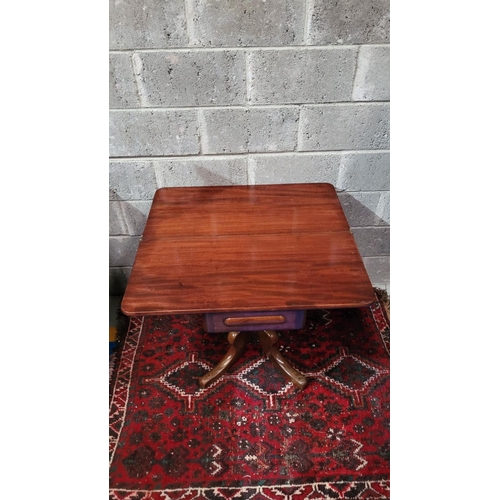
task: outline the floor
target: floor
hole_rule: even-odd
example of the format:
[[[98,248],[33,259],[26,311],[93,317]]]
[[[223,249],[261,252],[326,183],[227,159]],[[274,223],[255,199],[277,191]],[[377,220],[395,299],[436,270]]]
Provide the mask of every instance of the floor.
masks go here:
[[[116,338],[117,316],[117,312],[119,308],[121,302],[122,296],[110,296],[109,299],[109,355],[111,355],[117,347]]]

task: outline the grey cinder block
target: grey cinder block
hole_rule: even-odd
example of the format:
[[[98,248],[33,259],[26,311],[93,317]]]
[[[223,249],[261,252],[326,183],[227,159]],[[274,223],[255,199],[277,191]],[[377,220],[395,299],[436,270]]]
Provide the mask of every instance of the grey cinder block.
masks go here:
[[[356,75],[352,95],[352,99],[356,101],[381,101],[390,99],[390,50],[389,46],[361,46],[359,50]]]
[[[153,156],[195,154],[199,153],[199,142],[196,110],[121,110],[110,113],[110,156]]]
[[[388,215],[389,207],[388,192],[354,192],[350,193],[344,192],[340,192],[339,198],[350,227],[378,226],[390,224]]]
[[[141,71],[143,93],[148,106],[166,107],[243,104],[246,100],[245,65],[245,56],[243,51],[197,51],[191,52],[149,52],[134,54],[136,64]]]
[[[333,154],[283,154],[271,155],[263,154],[249,157],[249,184],[256,184],[310,183],[323,182],[329,183],[335,186],[340,159],[339,155]]]
[[[149,160],[140,161],[115,161],[110,161],[109,168],[109,196],[110,200],[151,200],[157,188],[155,173],[152,164]]]
[[[110,108],[127,108],[138,107],[140,103],[134,77],[131,56],[129,53],[114,53],[109,55],[109,104]]]
[[[109,201],[109,235],[128,235],[126,224],[123,215],[121,207],[121,202],[117,201]]]
[[[372,104],[343,104],[321,105],[316,106],[306,105],[301,112],[301,135],[299,139],[299,151],[318,150],[356,150],[389,149],[389,104],[383,103],[374,103]]]
[[[386,226],[382,227],[370,227],[352,228],[352,233],[355,239],[361,255],[363,257],[386,256],[390,255],[390,228]]]
[[[390,191],[386,191],[381,193],[381,195],[377,209],[377,213],[382,219],[382,220],[388,224],[390,224]]]
[[[353,153],[342,153],[337,184],[337,188],[348,191],[386,191],[390,189],[390,156],[389,152],[357,152]]]
[[[266,107],[262,108],[205,109],[201,110],[201,121],[203,152],[211,154],[280,151],[293,151],[296,147],[299,111],[296,107],[277,108]]]
[[[188,42],[186,27],[184,7],[184,0],[170,0],[166,1],[150,0],[109,0],[109,40],[111,49],[129,49],[162,48],[180,46],[187,46]]]
[[[138,236],[109,236],[109,263],[110,267],[121,267],[132,266],[135,258],[140,239]]]
[[[307,24],[307,38],[306,43],[311,45],[385,43],[389,43],[390,21],[390,0],[338,0],[334,2],[330,0],[309,0]]]
[[[304,9],[302,0],[290,0],[286,2],[245,0],[234,1],[230,2],[224,1],[187,0],[191,42],[197,46],[272,46],[297,45],[303,43],[304,19]]]
[[[142,235],[147,219],[151,207],[152,201],[110,201],[110,235],[124,235],[135,236]]]
[[[252,51],[248,54],[250,102],[258,104],[303,103],[314,103],[344,101],[350,101],[356,62],[356,48],[349,48],[316,49],[270,50]]]
[[[142,235],[149,213],[151,207],[152,201],[122,201],[121,204],[122,212],[125,219],[127,230],[127,234],[133,236],[138,235]]]
[[[159,187],[207,186],[212,185],[240,185],[247,184],[247,159],[243,157],[227,157],[204,158],[196,158],[157,160],[153,162]]]
[[[390,259],[387,255],[383,257],[367,257],[363,258],[364,264],[371,281],[374,284],[390,284]]]

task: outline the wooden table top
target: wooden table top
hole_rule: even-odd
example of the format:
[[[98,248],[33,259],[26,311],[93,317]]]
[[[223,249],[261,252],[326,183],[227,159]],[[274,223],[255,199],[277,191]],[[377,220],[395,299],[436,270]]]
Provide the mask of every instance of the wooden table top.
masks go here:
[[[290,184],[280,185],[162,188],[156,192],[122,302],[122,311],[128,315],[171,314],[357,307],[369,305],[375,298],[372,286],[334,188],[331,184]]]

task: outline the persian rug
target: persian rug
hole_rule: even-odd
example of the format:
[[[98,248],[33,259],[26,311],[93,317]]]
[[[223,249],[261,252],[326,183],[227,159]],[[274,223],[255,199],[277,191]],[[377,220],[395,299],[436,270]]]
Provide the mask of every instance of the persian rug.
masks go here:
[[[270,499],[274,500],[365,499],[389,499],[389,320],[380,301],[368,308],[308,311],[305,328],[293,331],[280,331],[280,349],[292,365],[309,378],[309,384],[300,392],[262,355],[256,338],[230,372],[206,389],[199,388],[197,380],[217,363],[228,348],[226,334],[205,333],[200,315],[133,317],[114,360],[110,381],[110,498],[116,500]]]

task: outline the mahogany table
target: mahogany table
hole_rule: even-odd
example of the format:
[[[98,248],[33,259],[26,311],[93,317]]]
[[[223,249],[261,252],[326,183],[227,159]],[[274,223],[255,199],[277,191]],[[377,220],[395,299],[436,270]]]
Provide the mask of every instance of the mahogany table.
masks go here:
[[[252,331],[257,331],[263,352],[297,387],[303,388],[308,380],[290,365],[277,348],[277,330],[302,328],[307,309],[367,307],[375,300],[375,294],[335,190],[331,184],[305,184],[170,188],[161,188],[156,191],[121,306],[123,312],[130,316],[203,313],[204,327],[207,332],[228,332],[229,350],[217,366],[199,380],[202,388],[216,380],[233,365],[243,351]]]

